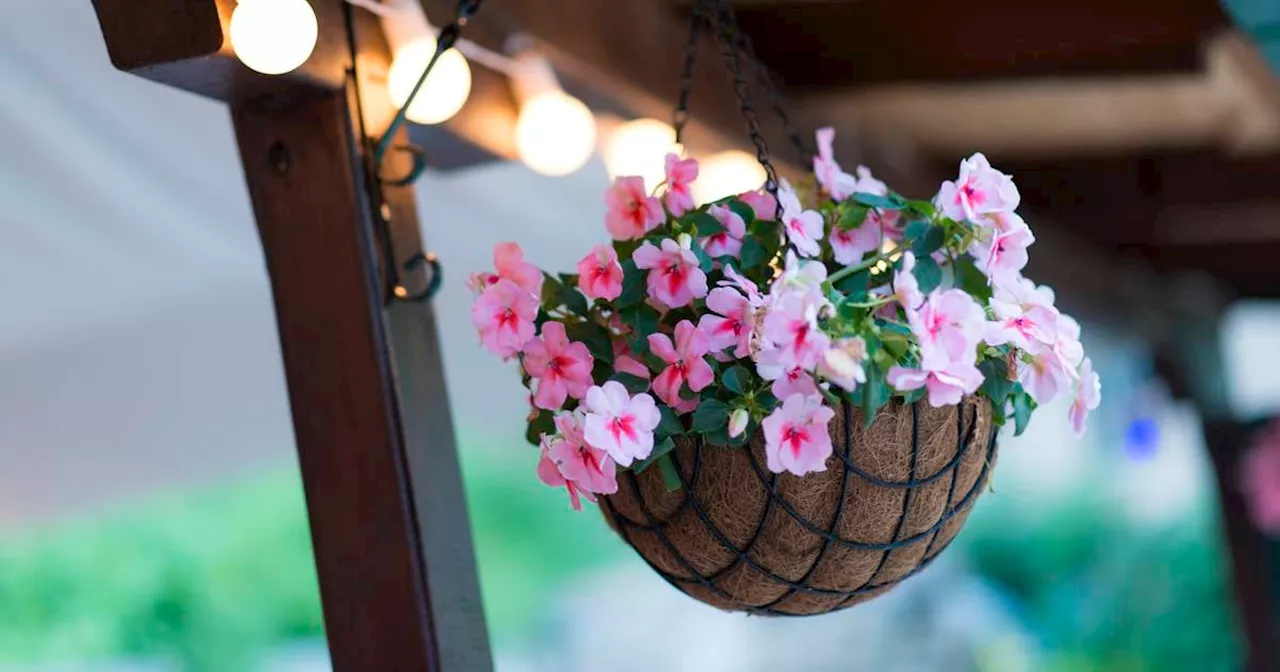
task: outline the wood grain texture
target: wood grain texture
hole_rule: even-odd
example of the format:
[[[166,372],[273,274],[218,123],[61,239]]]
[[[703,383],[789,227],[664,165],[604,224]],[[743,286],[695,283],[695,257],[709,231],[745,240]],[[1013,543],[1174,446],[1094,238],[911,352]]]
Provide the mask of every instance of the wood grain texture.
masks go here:
[[[439,652],[434,641],[434,624],[424,578],[426,574],[400,429],[392,360],[387,347],[374,245],[363,201],[346,100],[339,92],[284,106],[241,106],[232,113],[249,190],[270,275],[332,658],[336,670],[439,670]]]

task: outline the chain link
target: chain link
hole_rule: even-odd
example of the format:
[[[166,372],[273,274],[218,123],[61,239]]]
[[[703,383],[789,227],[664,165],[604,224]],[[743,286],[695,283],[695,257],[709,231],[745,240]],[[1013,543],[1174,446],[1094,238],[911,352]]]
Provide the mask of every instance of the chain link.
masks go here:
[[[725,15],[731,26],[732,31],[737,37],[737,47],[752,67],[756,75],[757,81],[768,97],[772,108],[782,124],[803,165],[812,163],[812,155],[798,130],[792,122],[786,108],[786,102],[781,92],[772,82],[768,69],[756,55],[751,38],[738,25],[730,0],[722,0]]]
[[[739,108],[746,123],[749,136],[756,150],[756,157],[766,173],[765,190],[776,199],[778,186],[777,174],[771,161],[767,141],[761,130],[758,115],[751,102],[750,86],[743,72],[742,63],[744,55],[739,49],[731,17],[732,9],[725,0],[720,2],[715,15],[716,34],[722,58],[732,77],[733,89],[739,103]]]
[[[689,120],[689,106],[695,66],[698,55],[702,24],[705,20],[703,9],[703,0],[696,0],[690,10],[688,38],[684,46],[684,61],[681,77],[677,104],[673,112],[673,126],[675,133],[675,140],[677,144],[682,143],[684,130]]]

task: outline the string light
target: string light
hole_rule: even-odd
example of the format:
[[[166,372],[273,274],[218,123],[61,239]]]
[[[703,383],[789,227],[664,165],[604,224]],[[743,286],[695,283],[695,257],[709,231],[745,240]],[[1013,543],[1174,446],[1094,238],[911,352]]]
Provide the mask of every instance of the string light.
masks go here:
[[[388,0],[379,4],[377,9],[388,44],[394,55],[388,75],[388,89],[393,104],[398,108],[403,106],[434,54],[437,45],[434,32],[418,0]],[[454,48],[440,55],[421,89],[405,113],[410,121],[421,124],[439,124],[453,117],[467,101],[471,89],[472,79],[470,67],[465,57]]]
[[[675,132],[671,125],[656,119],[642,118],[619,124],[608,133],[602,148],[603,159],[610,178],[635,175],[641,176],[650,190],[665,179],[665,156],[669,153],[683,154],[682,149],[675,141]]]
[[[698,180],[693,183],[693,196],[698,203],[707,203],[726,197],[757,189],[763,185],[767,178],[765,171],[755,156],[741,150],[729,150],[714,154],[701,162]]]
[[[308,0],[240,0],[231,16],[229,31],[232,45],[237,56],[248,68],[264,74],[275,75],[287,73],[301,66],[310,56],[314,49],[318,34],[317,18]]]
[[[526,50],[516,56],[512,73],[512,84],[521,107],[515,130],[515,142],[518,156],[529,168],[539,173],[552,176],[566,175],[579,169],[588,161],[594,150],[596,134],[595,120],[589,108],[579,100],[565,93],[561,88],[552,68],[545,58]]]

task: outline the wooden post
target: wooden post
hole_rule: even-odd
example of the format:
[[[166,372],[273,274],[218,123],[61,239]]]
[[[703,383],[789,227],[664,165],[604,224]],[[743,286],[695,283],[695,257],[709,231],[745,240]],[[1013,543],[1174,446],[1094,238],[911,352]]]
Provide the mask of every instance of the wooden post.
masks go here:
[[[356,101],[386,92],[357,91],[357,61],[387,59],[376,21],[337,0],[313,0],[321,33],[316,52],[301,70],[281,79],[255,75],[235,61],[224,36],[232,0],[96,0],[95,5],[114,64],[143,76],[229,102],[272,288],[331,654],[335,671],[486,671],[492,668],[432,311],[428,303],[385,305],[384,284],[367,165]],[[398,265],[422,248],[411,188],[389,188],[377,198],[386,201],[393,262]]]

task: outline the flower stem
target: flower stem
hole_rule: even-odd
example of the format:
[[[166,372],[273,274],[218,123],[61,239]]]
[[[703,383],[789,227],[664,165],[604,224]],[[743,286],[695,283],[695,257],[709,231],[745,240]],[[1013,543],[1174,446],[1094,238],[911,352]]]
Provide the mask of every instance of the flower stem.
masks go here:
[[[835,272],[829,276],[824,284],[829,287],[834,285],[834,283],[853,274],[869,268],[881,261],[886,261],[895,255],[901,253],[905,246],[897,245],[895,247],[887,251],[880,253],[853,266],[848,266]]]
[[[894,296],[890,295],[877,300],[864,302],[845,302],[840,305],[851,306],[857,308],[876,308],[887,304],[895,300]]]

